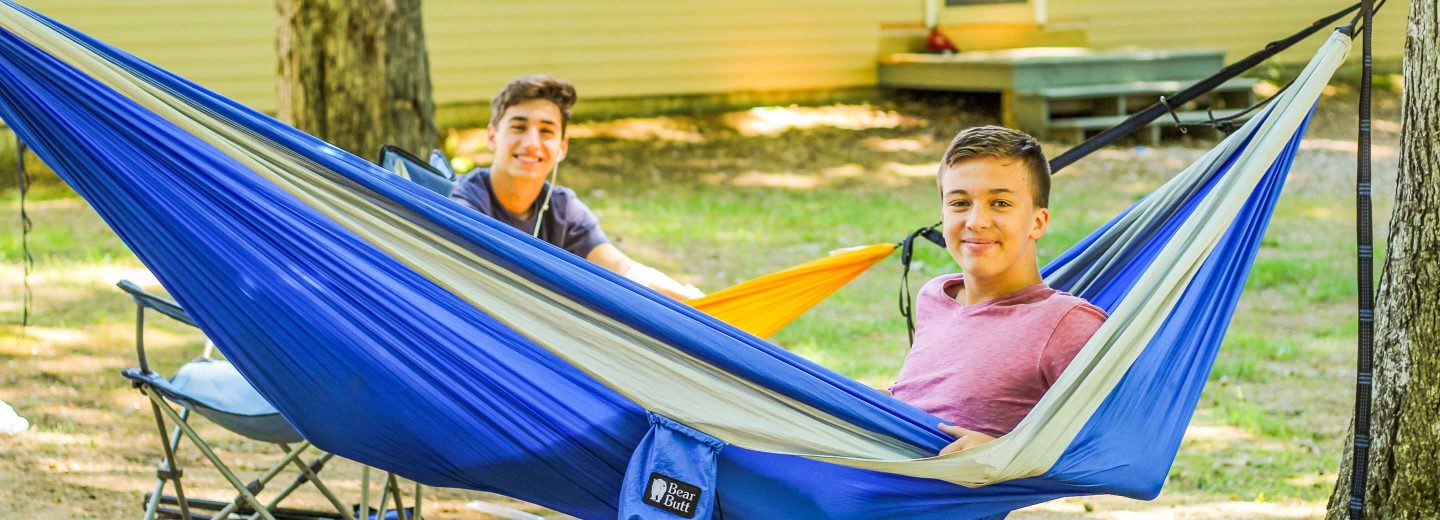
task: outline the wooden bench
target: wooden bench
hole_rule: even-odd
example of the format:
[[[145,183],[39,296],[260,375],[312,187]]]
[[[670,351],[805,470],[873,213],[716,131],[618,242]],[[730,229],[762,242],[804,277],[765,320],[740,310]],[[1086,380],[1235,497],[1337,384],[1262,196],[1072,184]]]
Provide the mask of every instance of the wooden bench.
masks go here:
[[[1122,121],[1129,115],[1153,104],[1163,95],[1168,95],[1187,87],[1194,82],[1172,81],[1136,81],[1110,84],[1046,88],[1015,92],[1005,112],[1011,116],[1005,122],[1041,138],[1081,140],[1086,132],[1102,130]],[[1210,116],[1201,108],[1215,108],[1215,118],[1233,114],[1255,102],[1253,88],[1257,81],[1249,78],[1235,78],[1223,83],[1206,95],[1183,106],[1174,107],[1184,124],[1208,121]],[[1159,141],[1160,127],[1175,124],[1174,119],[1168,116],[1150,126],[1146,141],[1153,144]]]
[[[947,55],[904,53],[883,56],[878,63],[878,83],[881,88],[999,94],[1003,124],[1049,139],[1053,130],[1062,138],[1081,137],[1106,117],[1128,115],[1156,102],[1159,97],[1179,91],[1224,67],[1224,51],[1212,49],[1101,49],[1036,47],[968,52]],[[1178,111],[1243,108],[1253,104],[1255,80],[1242,78],[1229,80],[1196,102],[1172,108]]]
[[[1065,118],[1052,120],[1049,125],[1051,137],[1072,142],[1083,140],[1087,132],[1104,130],[1119,124],[1129,117],[1128,115]],[[1216,110],[1212,112],[1202,111],[1174,111],[1174,117],[1168,114],[1146,125],[1143,141],[1151,146],[1160,143],[1161,128],[1177,125],[1176,119],[1183,126],[1203,124],[1211,120],[1212,114],[1214,119],[1219,119],[1243,112],[1244,108]],[[1237,119],[1237,121],[1244,121],[1255,114],[1253,112]],[[1208,134],[1211,129],[1205,129]]]

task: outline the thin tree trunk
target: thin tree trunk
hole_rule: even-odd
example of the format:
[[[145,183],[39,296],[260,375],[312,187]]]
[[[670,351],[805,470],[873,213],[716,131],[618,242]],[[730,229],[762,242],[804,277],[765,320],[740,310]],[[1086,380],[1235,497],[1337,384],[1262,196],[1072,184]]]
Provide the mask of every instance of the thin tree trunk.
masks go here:
[[[1411,1],[1404,64],[1403,124],[1396,201],[1389,231],[1388,252],[1377,298],[1372,436],[1366,493],[1365,518],[1384,519],[1440,519],[1440,177],[1440,61],[1440,22],[1434,0]],[[1339,479],[1329,505],[1329,519],[1347,518],[1350,499],[1352,438],[1346,448]]]
[[[277,0],[277,50],[280,68],[278,116],[282,120],[360,156],[372,159],[383,144],[394,144],[418,154],[426,154],[437,141],[427,53],[421,19],[420,0]]]

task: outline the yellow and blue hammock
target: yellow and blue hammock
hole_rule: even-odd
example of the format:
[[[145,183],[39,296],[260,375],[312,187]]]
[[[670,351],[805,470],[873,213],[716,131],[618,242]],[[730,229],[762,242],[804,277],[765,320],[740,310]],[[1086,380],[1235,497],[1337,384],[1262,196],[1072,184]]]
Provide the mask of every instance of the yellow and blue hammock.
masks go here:
[[[1015,431],[991,443],[940,458],[933,455],[952,439],[936,429],[939,419],[461,206],[299,131],[5,0],[0,10],[0,116],[89,202],[254,385],[304,436],[322,449],[432,485],[497,492],[585,518],[981,518],[1058,497],[1105,493],[1145,499],[1158,495],[1203,387],[1313,105],[1351,43],[1337,31],[1289,89],[1204,157],[1051,263],[1044,270],[1050,285],[1089,298],[1112,316]]]

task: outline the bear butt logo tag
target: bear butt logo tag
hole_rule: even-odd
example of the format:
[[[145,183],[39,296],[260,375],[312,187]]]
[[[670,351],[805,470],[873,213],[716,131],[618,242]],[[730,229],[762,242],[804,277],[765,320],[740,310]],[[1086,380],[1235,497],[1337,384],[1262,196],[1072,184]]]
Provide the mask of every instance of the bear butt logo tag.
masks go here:
[[[701,488],[663,474],[651,472],[644,496],[644,503],[685,518],[693,518],[700,500]]]

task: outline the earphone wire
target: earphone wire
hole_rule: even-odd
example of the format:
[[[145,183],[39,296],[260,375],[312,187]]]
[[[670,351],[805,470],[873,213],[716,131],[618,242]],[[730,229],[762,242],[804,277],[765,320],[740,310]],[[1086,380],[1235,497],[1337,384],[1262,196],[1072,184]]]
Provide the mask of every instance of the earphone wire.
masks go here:
[[[558,175],[559,161],[556,161],[553,167],[552,173],[549,184],[546,190],[545,199],[536,214],[536,225],[531,235],[538,239],[543,223],[543,219],[545,212],[549,209],[552,196],[558,181]]]

